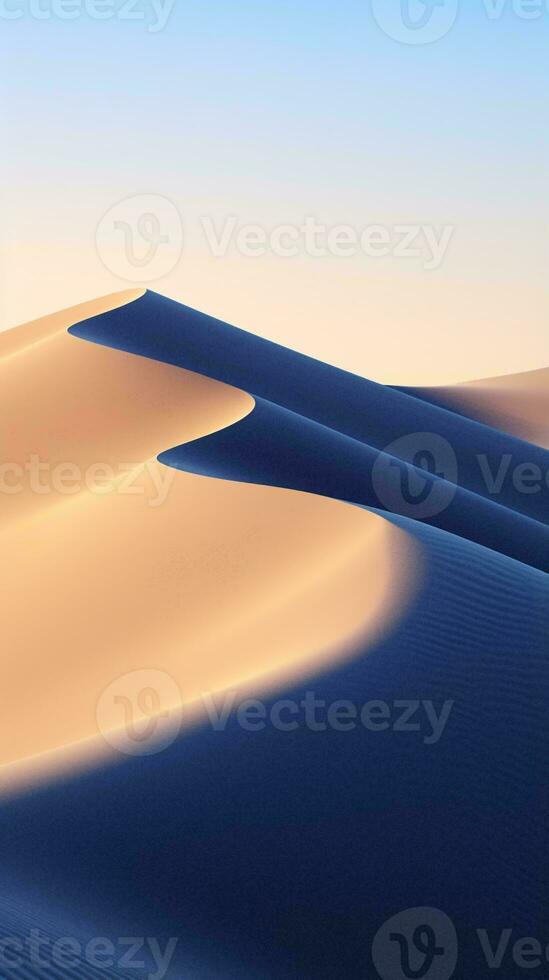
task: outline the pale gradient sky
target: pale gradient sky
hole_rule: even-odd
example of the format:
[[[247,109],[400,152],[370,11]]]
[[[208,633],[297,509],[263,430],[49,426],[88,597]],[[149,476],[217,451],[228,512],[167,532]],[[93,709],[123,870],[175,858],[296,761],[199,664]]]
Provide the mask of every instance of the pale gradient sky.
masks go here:
[[[376,22],[368,0],[254,0],[177,0],[165,29],[151,34],[143,21],[34,19],[3,20],[0,47],[7,68],[2,129],[4,136],[0,327],[7,327],[129,284],[105,266],[96,252],[95,231],[104,213],[124,197],[147,193],[168,198],[182,214],[185,246],[172,272],[146,285],[260,334],[378,380],[396,383],[441,383],[549,366],[548,292],[549,228],[547,200],[549,12],[530,22],[518,17],[508,2],[499,20],[490,20],[482,0],[462,0],[456,24],[444,38],[430,45],[406,46],[385,35]],[[308,214],[325,226],[420,224],[455,229],[441,267],[427,272],[421,258],[322,257],[244,256],[233,248],[221,259],[210,253],[199,220],[203,214],[220,224],[228,215],[269,230],[284,222],[299,226]],[[8,8],[28,7],[29,0],[8,0]]]

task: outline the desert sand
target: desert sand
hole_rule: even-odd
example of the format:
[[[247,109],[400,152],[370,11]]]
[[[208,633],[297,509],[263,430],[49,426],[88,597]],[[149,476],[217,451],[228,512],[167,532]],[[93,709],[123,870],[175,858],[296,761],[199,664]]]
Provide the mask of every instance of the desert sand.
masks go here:
[[[373,639],[402,612],[421,564],[409,536],[376,515],[332,500],[273,487],[259,487],[190,475],[159,464],[155,457],[166,449],[236,422],[254,409],[254,399],[235,388],[159,362],[88,343],[65,332],[72,322],[135,298],[130,292],[61,313],[3,335],[0,362],[0,411],[11,419],[3,459],[24,469],[22,491],[0,495],[0,524],[2,567],[3,677],[10,693],[0,720],[3,786],[37,775],[52,774],[70,758],[75,763],[109,748],[98,732],[96,709],[102,692],[121,675],[143,668],[165,671],[175,680],[184,702],[192,704],[204,693],[252,683],[255,695],[296,672],[313,671]],[[98,465],[132,470],[131,493],[124,475],[109,486],[52,478],[67,463],[84,475]],[[31,455],[50,465],[39,478],[47,491],[37,492],[24,468]],[[113,728],[121,722],[113,704]]]
[[[156,937],[159,950],[173,944],[169,978],[362,978],[370,969],[369,951],[398,910],[433,911],[454,923],[469,976],[483,976],[487,965],[475,933],[482,922],[494,938],[513,921],[517,935],[537,935],[547,905],[546,793],[549,742],[543,696],[549,685],[549,580],[546,571],[547,511],[542,494],[522,494],[512,479],[493,502],[474,469],[480,452],[496,466],[504,454],[549,471],[549,453],[466,417],[471,407],[440,411],[443,398],[432,389],[398,390],[347,374],[152,293],[133,292],[65,312],[6,335],[0,366],[3,449],[0,536],[3,689],[0,762],[0,925],[3,936],[28,935],[30,925],[50,937],[112,937]],[[435,432],[453,447],[457,460],[455,493],[440,514],[423,515],[384,498],[405,458],[400,437]],[[539,426],[547,400],[543,371],[533,377],[488,382],[483,411],[508,412],[497,424]],[[355,707],[357,724],[314,726],[302,717],[291,730],[272,723],[272,709],[300,705],[310,693],[323,708]],[[259,697],[270,723],[251,731],[230,708],[244,698]],[[218,728],[200,710],[203,694],[211,694],[219,714],[229,701],[225,727]],[[372,471],[389,442],[392,453],[377,491]],[[377,707],[375,724],[362,724],[362,705]],[[80,979],[93,973],[80,961],[65,975]],[[439,477],[418,474],[429,499]],[[28,951],[21,968],[34,977]],[[463,400],[477,389],[460,385]]]

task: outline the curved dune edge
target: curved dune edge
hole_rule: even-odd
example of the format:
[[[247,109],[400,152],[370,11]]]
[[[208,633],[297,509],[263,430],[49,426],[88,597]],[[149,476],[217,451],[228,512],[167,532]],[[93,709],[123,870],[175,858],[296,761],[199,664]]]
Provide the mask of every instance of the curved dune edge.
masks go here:
[[[118,478],[109,491],[41,494],[31,491],[3,498],[2,555],[5,583],[0,596],[4,640],[2,658],[5,682],[12,694],[1,719],[0,786],[7,793],[113,753],[98,730],[97,706],[102,693],[123,674],[145,669],[165,671],[178,685],[189,722],[197,716],[202,693],[236,688],[256,694],[277,688],[295,675],[312,674],[374,642],[405,610],[420,582],[420,551],[410,536],[377,515],[334,500],[283,489],[220,481],[184,473],[160,464],[153,456],[170,446],[232,424],[253,410],[254,399],[237,389],[170,365],[80,341],[59,328],[59,315],[13,357],[0,362],[0,410],[15,418],[8,459],[23,461],[31,450],[43,460],[74,462],[81,468],[96,463],[134,463],[139,493],[124,493]],[[112,730],[121,722],[114,704],[111,719],[102,715],[101,732]],[[153,497],[160,485],[166,493],[160,502]]]
[[[16,352],[14,342],[9,346],[13,356],[0,359],[0,417],[11,419],[2,436],[2,462],[10,468],[0,472],[0,532],[16,520],[45,517],[59,506],[71,508],[82,495],[103,492],[101,487],[116,483],[120,491],[131,480],[154,506],[168,489],[171,473],[154,465],[154,457],[176,441],[200,438],[241,419],[253,409],[254,400],[244,392],[178,368],[127,353],[87,343],[72,336],[66,329],[82,311],[77,307],[40,321],[39,339],[33,326],[32,340]],[[117,294],[98,303],[111,305],[115,298],[121,303],[129,294]],[[90,316],[96,304],[86,304]],[[19,329],[28,338],[25,327]]]
[[[5,357],[9,357],[22,352],[36,344],[46,340],[56,332],[63,331],[82,321],[128,304],[140,298],[145,294],[146,290],[141,287],[127,290],[120,291],[79,304],[20,325],[5,331],[0,332],[0,361]]]
[[[424,389],[437,397],[437,401],[470,417],[536,445],[549,449],[549,368],[512,375],[478,380],[457,385]]]
[[[63,509],[36,528],[29,521],[16,529],[23,553],[11,562],[12,575],[1,600],[6,639],[4,665],[14,695],[0,722],[2,753],[0,788],[6,793],[112,754],[98,730],[97,708],[102,692],[122,675],[143,669],[166,672],[182,693],[187,724],[201,716],[202,694],[238,689],[239,696],[261,696],[300,676],[310,676],[370,646],[401,617],[421,583],[421,551],[412,538],[377,515],[336,501],[288,490],[226,482],[177,473],[165,506],[150,510],[139,497],[84,498],[68,525]],[[112,726],[102,713],[101,731],[111,731],[119,725],[119,709],[112,704]],[[25,594],[33,595],[33,615],[24,619]],[[179,702],[161,705],[179,716]],[[77,530],[78,550],[69,544]]]

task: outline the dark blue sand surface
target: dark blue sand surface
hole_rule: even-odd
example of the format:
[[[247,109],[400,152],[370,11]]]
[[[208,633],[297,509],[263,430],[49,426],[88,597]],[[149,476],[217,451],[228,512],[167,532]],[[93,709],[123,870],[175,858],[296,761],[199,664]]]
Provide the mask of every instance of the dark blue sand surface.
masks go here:
[[[209,475],[299,488],[363,504],[375,504],[370,473],[378,451],[410,431],[438,432],[451,442],[459,462],[459,487],[446,509],[429,524],[400,515],[383,515],[413,536],[424,554],[425,578],[405,614],[371,649],[357,650],[353,658],[268,696],[266,710],[281,697],[302,701],[308,691],[327,705],[343,699],[359,706],[376,699],[389,705],[390,721],[375,732],[359,724],[352,730],[279,730],[268,723],[260,731],[245,731],[232,713],[223,732],[204,722],[183,732],[172,746],[155,756],[126,759],[34,789],[0,806],[0,856],[8,898],[0,900],[1,931],[13,930],[10,895],[42,896],[58,926],[63,913],[88,924],[88,935],[180,937],[169,977],[192,980],[351,980],[377,977],[371,957],[371,942],[384,921],[403,909],[426,906],[445,911],[457,929],[460,955],[454,976],[462,980],[521,977],[508,952],[498,972],[488,969],[475,930],[487,929],[495,946],[502,929],[549,943],[547,838],[549,755],[547,700],[549,689],[549,577],[536,566],[547,567],[546,516],[541,501],[507,490],[494,501],[478,481],[473,456],[511,452],[516,460],[547,465],[548,453],[432,406],[287,351],[149,293],[140,301],[70,329],[80,337],[174,363],[242,387],[259,400],[249,418],[215,435],[164,453],[163,462]],[[436,742],[423,705],[428,702],[440,713],[445,702],[453,702],[445,728]],[[420,702],[409,731],[394,730],[404,708],[399,702]],[[527,975],[546,976],[547,962]]]

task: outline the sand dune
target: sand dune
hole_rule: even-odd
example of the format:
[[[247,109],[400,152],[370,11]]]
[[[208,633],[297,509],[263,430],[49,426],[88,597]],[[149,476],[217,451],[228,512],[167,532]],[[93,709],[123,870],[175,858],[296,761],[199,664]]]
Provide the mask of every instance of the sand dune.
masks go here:
[[[476,418],[528,441],[549,449],[549,368],[530,372],[467,383],[447,390],[449,403]]]
[[[23,491],[1,495],[3,676],[12,694],[0,720],[2,764],[57,749],[97,736],[96,706],[102,691],[120,675],[145,667],[164,670],[176,680],[185,701],[263,675],[270,678],[318,664],[321,655],[341,656],[368,633],[372,638],[400,609],[407,593],[410,548],[407,536],[377,516],[333,501],[273,488],[231,484],[181,473],[156,461],[155,456],[166,448],[234,423],[253,409],[253,398],[238,390],[176,367],[88,343],[69,335],[63,328],[82,312],[71,310],[22,332],[25,345],[11,338],[9,358],[0,362],[0,412],[12,419],[4,437],[5,459],[23,468],[33,453],[52,468],[39,476],[49,492],[36,492],[25,472]],[[108,490],[103,480],[89,486],[89,471],[100,463],[118,474]],[[87,481],[67,481],[76,491],[68,494],[58,468],[71,464]],[[134,470],[131,492],[118,472],[121,466]],[[3,779],[9,782],[17,775],[8,766]],[[113,704],[113,728],[120,720]],[[99,738],[93,750],[107,747]]]
[[[144,294],[144,289],[134,289],[110,294],[48,315],[5,331],[0,332],[0,359],[22,352],[35,344],[47,339],[57,332],[65,332],[71,325],[89,317],[98,315],[133,301]]]
[[[485,977],[487,967],[474,931],[484,922],[494,938],[516,921],[515,933],[527,935],[529,923],[544,923],[549,881],[547,862],[540,859],[546,843],[548,735],[544,694],[549,688],[548,632],[549,576],[454,535],[402,518],[407,533],[417,537],[428,575],[404,617],[352,658],[325,663],[312,677],[290,679],[264,700],[267,712],[282,697],[298,704],[308,690],[327,706],[345,699],[358,706],[372,700],[391,707],[386,730],[316,731],[301,723],[292,734],[269,725],[259,733],[244,731],[233,714],[222,732],[205,723],[185,731],[158,756],[121,758],[118,766],[99,764],[2,801],[0,808],[0,854],[5,901],[0,900],[0,922],[4,936],[25,927],[12,913],[13,893],[30,913],[36,893],[42,901],[30,924],[54,935],[117,936],[155,936],[164,949],[172,936],[180,939],[168,976],[172,980],[238,980],[256,978],[304,980],[362,980],[372,940],[387,917],[420,901],[442,910],[457,924],[465,977]],[[440,717],[445,703],[452,706],[437,744],[425,744],[432,730],[419,699]],[[392,730],[412,698],[411,730]],[[515,980],[514,962],[498,971],[505,980]],[[310,623],[322,609],[321,603],[309,606]],[[147,655],[159,649],[152,638]],[[90,627],[82,614],[82,633]]]
[[[98,462],[111,468],[110,487],[84,480],[73,495],[58,480],[51,493],[0,494],[0,531],[3,709],[0,719],[0,861],[0,930],[4,936],[38,927],[49,936],[151,936],[164,947],[176,936],[180,943],[165,975],[174,980],[241,980],[245,977],[360,980],[370,972],[374,936],[398,910],[429,907],[436,936],[442,909],[458,933],[461,976],[481,977],[487,968],[476,934],[481,923],[495,940],[513,923],[515,936],[543,936],[549,880],[546,861],[548,734],[545,705],[549,682],[549,589],[545,496],[521,494],[512,480],[495,499],[475,468],[480,453],[496,468],[504,453],[548,471],[546,451],[466,417],[473,410],[451,405],[430,389],[390,389],[294,353],[152,294],[125,293],[25,326],[0,343],[0,404],[4,444],[20,465],[31,456],[86,473]],[[132,671],[163,671],[173,685],[156,716],[185,725],[156,755],[104,751],[123,731],[112,689],[128,709]],[[310,692],[325,709],[351,704],[357,724],[313,726],[302,718],[291,731],[272,724],[251,733],[231,711],[221,732],[196,710],[197,697],[206,690],[262,698],[266,714],[277,704],[301,705]],[[424,432],[438,435],[456,456],[456,473],[420,468],[421,499],[456,480],[440,514],[420,518],[410,486],[395,507],[385,491],[411,475],[403,444]],[[483,383],[503,422],[543,428],[546,372]],[[137,493],[130,493],[119,465],[131,465]],[[374,724],[362,723],[362,705],[378,710]],[[514,976],[510,945],[501,980]],[[371,477],[381,457],[385,483]],[[385,509],[386,516],[341,500]],[[70,975],[92,975],[81,962]]]
[[[250,392],[256,400],[256,409],[242,421],[201,442],[194,442],[182,453],[166,453],[162,460],[197,472],[315,492],[410,516],[418,516],[413,500],[406,491],[406,482],[412,480],[428,498],[443,498],[423,520],[547,571],[549,567],[549,522],[546,493],[521,493],[512,477],[519,466],[535,467],[544,480],[549,471],[549,455],[545,450],[430,403],[422,391],[394,389],[309,358],[149,291],[133,303],[69,328],[79,338],[173,364]],[[498,473],[504,459],[514,463],[495,492],[486,474]],[[436,454],[428,453],[431,469],[414,467],[414,460],[425,458],[426,440],[436,442]],[[382,483],[372,477],[381,454],[386,454],[385,474]]]
[[[253,398],[238,390],[162,363],[85,343],[70,336],[66,329],[80,312],[77,308],[54,316],[51,323],[40,320],[40,330],[33,325],[32,341],[16,352],[16,337],[8,344],[11,355],[0,359],[0,411],[9,421],[2,434],[3,469],[0,526],[25,516],[70,503],[75,495],[108,484],[109,470],[116,481],[121,483],[127,470],[136,470],[183,435],[183,440],[193,439],[238,420],[253,408]],[[138,479],[150,500],[159,496],[149,469]],[[30,336],[25,328],[21,328],[26,342]],[[162,471],[157,476],[162,487]]]
[[[484,422],[502,431],[507,432],[536,445],[549,449],[549,368],[512,375],[479,380],[452,386],[408,390],[478,421]]]

